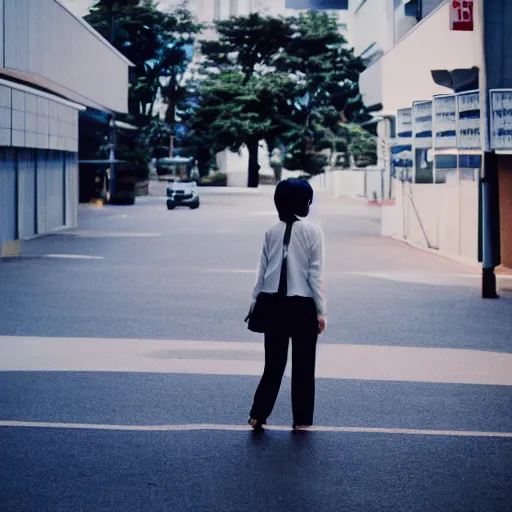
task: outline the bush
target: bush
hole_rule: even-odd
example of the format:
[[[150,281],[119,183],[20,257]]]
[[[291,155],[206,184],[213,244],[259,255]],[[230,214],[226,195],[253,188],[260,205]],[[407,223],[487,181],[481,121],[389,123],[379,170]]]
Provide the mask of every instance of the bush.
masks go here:
[[[227,186],[227,174],[220,172],[215,172],[207,176],[201,177],[198,183],[198,186]]]
[[[328,164],[328,158],[326,155],[319,153],[307,153],[309,154],[294,157],[289,155],[285,156],[284,164],[285,168],[292,171],[303,171],[305,174],[314,175],[324,172],[325,168]]]

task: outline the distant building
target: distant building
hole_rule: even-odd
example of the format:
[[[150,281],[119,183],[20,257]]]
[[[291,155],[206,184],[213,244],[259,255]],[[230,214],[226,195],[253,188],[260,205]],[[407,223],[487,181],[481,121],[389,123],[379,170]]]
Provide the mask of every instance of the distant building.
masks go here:
[[[286,8],[304,10],[348,10],[349,6],[349,0],[286,0]]]

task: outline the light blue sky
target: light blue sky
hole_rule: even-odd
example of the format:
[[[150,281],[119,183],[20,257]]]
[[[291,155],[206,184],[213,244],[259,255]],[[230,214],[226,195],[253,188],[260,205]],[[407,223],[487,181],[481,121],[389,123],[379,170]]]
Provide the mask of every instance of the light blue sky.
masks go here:
[[[94,2],[94,0],[58,0],[76,15],[82,17],[88,13],[88,9]],[[171,6],[173,3],[177,3],[177,0],[159,0],[159,4],[163,7]]]

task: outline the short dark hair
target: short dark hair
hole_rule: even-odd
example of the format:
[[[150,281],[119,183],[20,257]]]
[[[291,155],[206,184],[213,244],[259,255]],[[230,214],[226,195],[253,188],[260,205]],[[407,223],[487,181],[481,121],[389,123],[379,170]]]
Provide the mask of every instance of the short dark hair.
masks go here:
[[[309,208],[313,201],[313,190],[309,182],[303,179],[293,178],[282,181],[278,184],[275,191],[274,200],[279,216],[280,220],[286,222],[295,220],[297,216],[300,217],[306,217],[309,213]]]

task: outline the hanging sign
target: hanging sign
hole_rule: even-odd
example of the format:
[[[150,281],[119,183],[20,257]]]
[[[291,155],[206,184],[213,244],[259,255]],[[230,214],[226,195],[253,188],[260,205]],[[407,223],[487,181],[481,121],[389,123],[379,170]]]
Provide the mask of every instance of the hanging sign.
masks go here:
[[[450,26],[452,31],[474,31],[474,21],[473,0],[450,0]]]
[[[462,93],[457,96],[458,103],[457,106],[458,117],[457,122],[457,147],[460,149],[481,149],[480,126],[480,95],[478,91],[476,92]]]
[[[491,128],[490,144],[492,149],[512,152],[512,89],[507,90],[492,90],[490,93]]]
[[[413,103],[413,110],[412,114],[413,120],[413,130],[416,148],[432,148],[432,101],[422,101]]]
[[[448,149],[457,147],[457,98],[454,94],[447,96],[440,96],[434,97],[433,104],[434,132],[435,145],[436,149]]]

